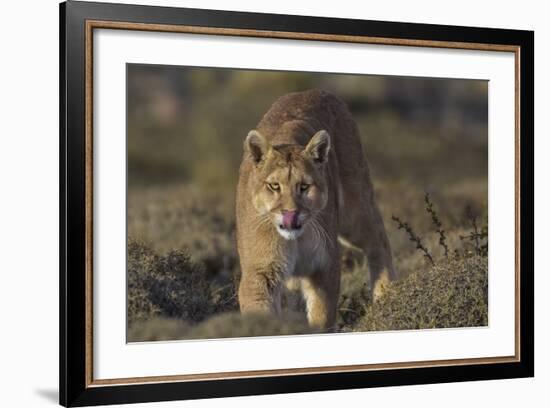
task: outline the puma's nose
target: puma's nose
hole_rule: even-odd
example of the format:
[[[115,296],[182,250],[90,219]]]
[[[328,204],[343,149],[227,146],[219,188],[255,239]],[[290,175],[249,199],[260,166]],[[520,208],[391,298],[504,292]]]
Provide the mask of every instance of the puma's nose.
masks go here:
[[[281,227],[284,229],[298,229],[302,227],[299,223],[298,217],[299,213],[297,210],[283,210],[282,213],[282,223]]]

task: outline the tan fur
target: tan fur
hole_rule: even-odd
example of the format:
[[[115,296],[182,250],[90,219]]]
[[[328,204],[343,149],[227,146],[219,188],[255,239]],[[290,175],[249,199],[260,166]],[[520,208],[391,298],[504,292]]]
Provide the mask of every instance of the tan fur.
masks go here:
[[[298,281],[306,302],[308,320],[311,325],[331,330],[335,324],[340,285],[340,261],[338,241],[340,233],[346,240],[364,251],[367,257],[374,296],[379,296],[385,282],[395,279],[390,246],[381,216],[375,202],[368,166],[363,153],[356,124],[344,103],[329,92],[312,90],[304,92],[288,94],[278,99],[264,116],[255,130],[251,131],[245,141],[236,199],[237,239],[242,275],[239,290],[239,304],[242,312],[281,312],[281,294],[286,281],[292,277],[294,287]],[[281,216],[283,210],[299,210],[299,226],[289,232],[282,227]]]

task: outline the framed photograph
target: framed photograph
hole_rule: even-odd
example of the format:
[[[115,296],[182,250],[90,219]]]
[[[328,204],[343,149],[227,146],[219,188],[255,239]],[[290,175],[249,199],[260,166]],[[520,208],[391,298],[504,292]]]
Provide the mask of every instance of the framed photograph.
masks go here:
[[[534,376],[534,302],[534,165],[534,32],[524,31],[69,1],[60,5],[60,232],[60,404],[78,406],[524,377]]]

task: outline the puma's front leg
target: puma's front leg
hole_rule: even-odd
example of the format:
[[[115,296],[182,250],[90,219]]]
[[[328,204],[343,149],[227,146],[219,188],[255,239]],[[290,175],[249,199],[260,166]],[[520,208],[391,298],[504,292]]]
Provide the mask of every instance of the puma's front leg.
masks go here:
[[[282,284],[281,273],[278,268],[270,267],[265,268],[251,268],[247,270],[243,270],[241,281],[239,287],[239,302],[241,313],[255,312],[272,313],[280,316],[281,310],[281,300]]]
[[[335,329],[337,310],[337,305],[339,290],[340,272],[337,267],[332,273],[317,273],[309,277],[302,278],[302,292],[306,301],[307,315],[308,321],[310,326],[320,328],[324,330],[331,331]]]

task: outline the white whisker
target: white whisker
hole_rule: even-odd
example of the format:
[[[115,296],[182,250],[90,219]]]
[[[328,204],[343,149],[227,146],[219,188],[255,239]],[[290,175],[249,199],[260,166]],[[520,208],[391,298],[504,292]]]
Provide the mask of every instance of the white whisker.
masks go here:
[[[257,217],[253,219],[252,224],[251,226],[254,232],[256,232],[263,227],[269,224],[270,220],[270,218],[266,215],[258,215]]]
[[[314,228],[320,238],[320,240],[322,239],[324,245],[327,246],[332,246],[333,244],[331,239],[326,230],[322,225],[316,218],[312,218],[311,220],[313,223]]]

